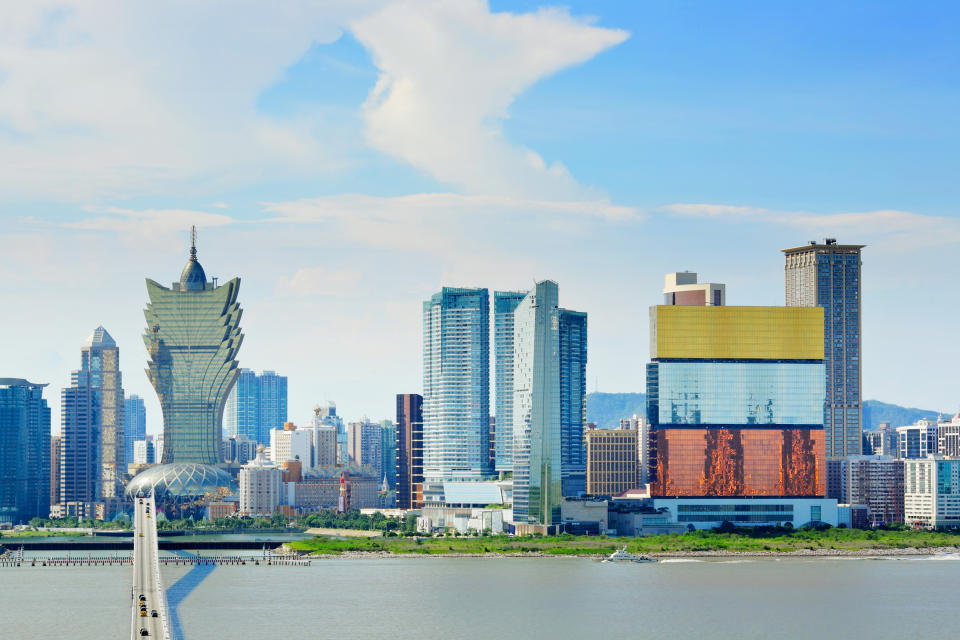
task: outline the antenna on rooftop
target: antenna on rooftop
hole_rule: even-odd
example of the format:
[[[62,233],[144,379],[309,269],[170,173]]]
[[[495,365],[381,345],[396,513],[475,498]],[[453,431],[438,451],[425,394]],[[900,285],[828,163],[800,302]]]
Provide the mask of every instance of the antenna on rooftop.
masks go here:
[[[197,252],[196,249],[196,226],[192,224],[191,229],[191,240],[190,259],[195,261]]]

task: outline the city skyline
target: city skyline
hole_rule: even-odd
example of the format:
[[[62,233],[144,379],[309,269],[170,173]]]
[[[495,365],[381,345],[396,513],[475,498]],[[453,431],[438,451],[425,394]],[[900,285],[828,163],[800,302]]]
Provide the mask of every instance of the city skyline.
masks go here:
[[[149,433],[160,430],[160,408],[141,369],[139,290],[145,275],[163,273],[188,245],[185,228],[196,223],[210,265],[243,277],[246,343],[239,366],[282,371],[290,380],[290,417],[299,423],[315,404],[334,399],[347,419],[392,415],[394,393],[419,390],[418,303],[443,286],[517,290],[546,277],[560,282],[571,307],[591,313],[590,390],[642,391],[642,373],[622,367],[622,354],[647,358],[645,309],[658,301],[655,286],[665,272],[689,269],[729,284],[729,303],[783,304],[782,248],[828,237],[864,245],[863,397],[953,413],[957,407],[948,366],[960,353],[952,338],[951,251],[960,241],[960,221],[956,217],[955,91],[947,80],[957,48],[949,29],[955,8],[873,6],[871,11],[836,8],[825,21],[814,7],[764,8],[729,16],[704,6],[695,15],[676,9],[576,2],[542,12],[523,2],[466,2],[461,6],[417,6],[404,15],[391,2],[272,18],[289,21],[280,47],[269,33],[244,48],[206,15],[190,33],[166,32],[145,6],[107,25],[80,5],[50,24],[36,6],[23,7],[23,36],[11,45],[24,55],[0,61],[2,105],[32,104],[35,117],[0,107],[0,126],[11,171],[0,178],[3,263],[0,295],[22,302],[0,344],[17,377],[68,387],[72,348],[96,325],[108,326],[125,355],[124,388],[145,398]],[[188,69],[191,103],[162,83],[122,93],[114,78],[140,77],[149,63],[169,72]],[[476,37],[440,42],[452,64],[436,66],[418,50],[414,23],[441,33],[456,27]],[[83,99],[91,88],[128,98],[95,110],[59,111],[64,85]],[[143,48],[114,56],[117,29],[143,35]],[[232,51],[234,72],[219,83],[206,82],[222,51]],[[509,65],[489,52],[542,54],[543,66]],[[98,81],[79,86],[67,75],[81,53]],[[40,41],[53,63],[40,72],[28,62]],[[253,8],[232,15],[236,27],[264,20]],[[920,314],[904,300],[937,300],[937,310]],[[916,323],[911,343],[891,343],[887,338]],[[412,77],[425,93],[406,97],[397,87]],[[925,21],[922,35],[897,28],[913,18]],[[897,41],[900,64],[889,66],[885,53]],[[929,99],[915,100],[901,87],[918,85]],[[903,382],[899,373],[920,363],[921,374]],[[72,310],[68,328],[52,302]],[[469,109],[450,90],[468,91]],[[183,51],[205,64],[182,65]],[[857,47],[839,35],[856,32]],[[562,51],[554,41],[579,43]],[[48,168],[38,182],[33,167]]]

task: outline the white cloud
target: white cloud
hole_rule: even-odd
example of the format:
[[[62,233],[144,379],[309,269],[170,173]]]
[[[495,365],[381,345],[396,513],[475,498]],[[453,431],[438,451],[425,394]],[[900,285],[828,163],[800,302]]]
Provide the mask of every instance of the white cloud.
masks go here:
[[[589,192],[575,182],[561,164],[548,165],[536,152],[512,144],[504,138],[499,124],[517,95],[539,80],[562,69],[585,61],[628,38],[625,31],[594,27],[560,9],[543,9],[527,14],[491,13],[486,0],[465,0],[461,2],[397,2],[352,23],[352,31],[372,54],[381,75],[365,106],[367,138],[372,146],[421,168],[439,180],[474,193],[492,193],[540,198],[579,199]]]
[[[310,120],[277,122],[256,112],[256,98],[313,44],[336,41],[349,18],[370,9],[371,2],[296,0],[278,5],[250,0],[227,5],[221,2],[128,3],[117,0],[42,0],[34,2],[6,4],[0,24],[0,133],[0,193],[27,197],[40,194],[47,199],[81,200],[109,198],[115,195],[161,192],[195,178],[236,183],[274,165],[282,169],[331,163]]]
[[[337,41],[343,28],[350,28],[373,55],[382,74],[363,109],[371,145],[418,167],[444,182],[475,192],[581,200],[585,192],[558,162],[548,166],[538,154],[505,141],[498,124],[517,95],[543,77],[589,58],[626,38],[625,32],[591,26],[556,8],[525,14],[491,13],[486,1],[293,0],[280,4],[246,0],[227,5],[219,1],[132,3],[115,0],[39,0],[5,5],[0,34],[0,191],[5,197],[104,202],[127,196],[170,192],[203,194],[271,176],[310,176],[351,166],[360,131],[344,132],[344,114],[320,107],[308,112],[272,118],[258,111],[256,99],[313,45]]]
[[[320,266],[309,268],[298,269],[291,278],[280,279],[276,287],[276,295],[305,297],[312,296],[332,296],[347,297],[357,295],[361,276],[359,272],[348,270],[331,270],[325,267]]]
[[[201,235],[204,228],[219,227],[235,223],[234,219],[227,215],[194,210],[172,209],[152,209],[140,210],[110,207],[87,206],[82,210],[98,215],[63,224],[68,228],[89,231],[115,231],[128,243],[139,243],[148,242],[156,246],[172,243],[175,237],[183,237],[192,225],[199,228]]]
[[[713,219],[731,222],[761,222],[795,227],[820,236],[845,235],[852,241],[871,239],[882,248],[909,250],[923,247],[960,242],[960,220],[950,217],[926,215],[913,212],[896,210],[883,210],[822,214],[800,211],[783,211],[754,207],[696,203],[692,204],[674,204],[663,207],[663,211],[680,216]]]

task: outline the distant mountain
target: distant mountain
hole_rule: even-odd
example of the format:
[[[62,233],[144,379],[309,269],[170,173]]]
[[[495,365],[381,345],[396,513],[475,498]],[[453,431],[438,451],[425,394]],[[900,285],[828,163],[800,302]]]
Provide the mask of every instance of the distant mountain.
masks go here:
[[[616,428],[620,419],[630,417],[635,414],[646,415],[645,393],[610,393],[596,392],[587,394],[587,420],[603,428]],[[937,411],[910,408],[868,399],[864,404],[863,414],[864,420],[864,429],[869,430],[877,429],[880,422],[888,422],[894,427],[912,424],[921,418],[936,419],[938,415]]]
[[[938,415],[937,411],[908,408],[897,405],[885,403],[875,400],[866,400],[863,407],[864,430],[875,430],[881,422],[889,422],[892,427],[910,425],[922,418],[936,420]]]
[[[587,422],[595,423],[601,428],[614,428],[618,426],[621,418],[628,418],[636,414],[646,416],[646,398],[644,393],[611,393],[595,392],[587,394]]]

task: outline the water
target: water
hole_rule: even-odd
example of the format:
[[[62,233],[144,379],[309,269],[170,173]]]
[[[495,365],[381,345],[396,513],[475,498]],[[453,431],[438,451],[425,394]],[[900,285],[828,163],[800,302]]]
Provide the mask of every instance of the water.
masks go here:
[[[275,567],[163,568],[170,604],[178,603],[176,623],[185,640],[217,638],[307,637],[312,638],[390,637],[395,639],[520,637],[525,638],[608,637],[780,638],[901,637],[947,638],[960,636],[960,611],[955,602],[960,583],[960,555],[927,558],[879,559],[850,558],[701,560],[681,560],[641,565],[610,565],[583,559],[414,558],[317,560],[311,567]],[[0,638],[48,638],[64,636],[86,640],[125,637],[129,632],[130,568],[0,568]]]

